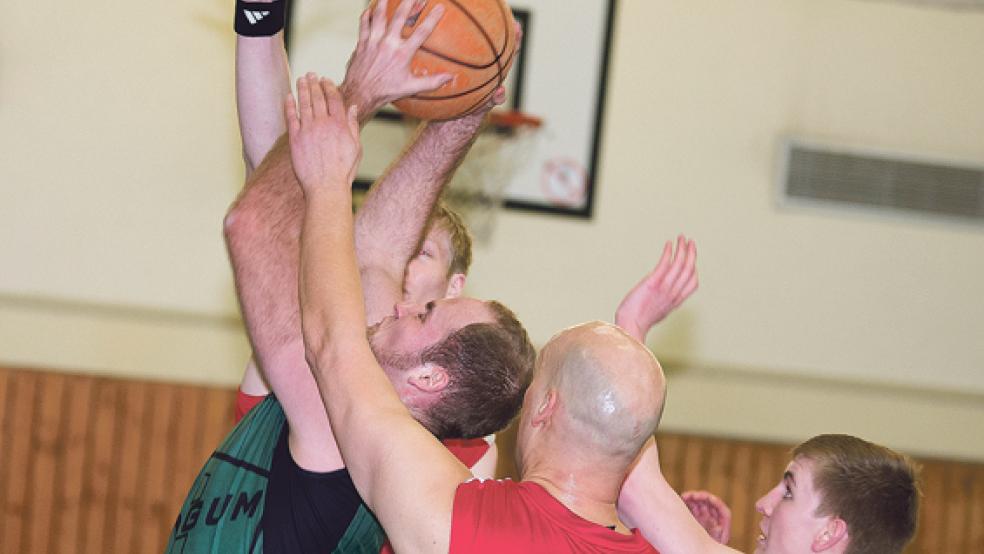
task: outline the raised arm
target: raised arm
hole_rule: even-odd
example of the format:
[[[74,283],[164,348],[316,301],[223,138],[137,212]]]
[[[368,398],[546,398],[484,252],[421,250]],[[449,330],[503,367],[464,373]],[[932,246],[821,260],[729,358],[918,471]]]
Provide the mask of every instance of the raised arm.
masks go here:
[[[505,91],[501,88],[496,90],[491,101],[476,112],[454,120],[422,123],[409,149],[374,184],[356,218],[356,246],[367,304],[366,309],[368,320],[374,322],[391,312],[393,305],[401,299],[404,274],[408,262],[416,252],[426,221],[441,193],[477,136],[486,115],[491,108],[505,100]],[[359,95],[352,90],[372,90],[370,86],[363,83],[365,75],[374,75],[376,71],[362,70],[361,66],[374,58],[375,52],[368,47],[355,53],[342,88],[348,101],[360,103]],[[372,30],[367,36],[368,44],[373,44],[372,37],[388,31],[376,28],[385,18],[385,0],[380,0],[372,19]],[[402,4],[393,17],[398,21],[407,15]],[[435,76],[432,85],[439,86],[450,76]],[[409,44],[415,51],[422,41]],[[407,71],[401,65],[399,71]]]
[[[299,241],[304,200],[292,167],[286,136],[282,136],[256,169],[226,217],[225,232],[242,312],[256,360],[270,386],[283,406],[290,424],[292,453],[299,464],[308,470],[325,471],[342,467],[342,462],[332,439],[328,420],[304,356],[298,299]],[[393,34],[370,33],[368,12],[362,16],[360,41],[349,67],[350,93],[361,100],[360,114],[370,112],[393,97],[393,90],[419,92],[434,87],[438,80],[416,78],[410,73],[408,61],[401,73],[394,73],[392,57],[409,60],[408,51],[413,51],[440,18],[441,10],[433,10],[429,19],[422,23],[412,39],[397,38],[397,49],[380,47],[378,43],[393,39]],[[248,129],[273,127],[252,126],[244,120],[253,118],[254,112],[246,107],[245,98],[253,98],[258,115],[255,121],[283,121],[283,98],[277,99],[276,117],[268,113],[271,94],[254,94],[245,90],[255,86],[270,91],[285,87],[283,75],[271,70],[264,73],[262,57],[256,64],[243,62],[237,77],[237,86],[246,96],[240,96],[244,141],[248,153],[251,144],[260,145],[267,132],[253,134]],[[243,385],[246,392],[262,395],[262,382],[256,372],[247,370]],[[253,67],[252,78],[276,80],[269,86],[247,80],[246,66]],[[385,29],[401,28],[403,22],[394,15],[394,23]],[[404,19],[409,12],[409,0],[401,8]],[[350,202],[344,209],[351,210]]]
[[[619,515],[624,523],[639,530],[647,540],[663,554],[722,554],[739,552],[715,541],[694,517],[689,508],[664,478],[659,466],[658,452],[655,441],[651,438],[640,455],[622,487],[618,502]]]
[[[696,248],[694,242],[682,236],[678,237],[675,253],[671,241],[665,243],[662,255],[654,269],[650,272],[632,289],[628,292],[616,310],[615,323],[639,341],[644,343],[649,330],[677,307],[695,291],[698,285],[696,267]]]
[[[284,118],[283,102],[290,90],[288,62],[283,40],[286,0],[257,0],[245,5],[236,4],[234,23],[236,33],[235,78],[237,109],[241,136],[246,177],[250,177],[273,146],[276,141],[286,130]],[[270,390],[255,360],[251,359],[246,367],[240,388],[245,393],[258,396],[269,394]],[[265,17],[259,19],[246,13],[269,12]]]
[[[455,120],[423,123],[419,128],[412,145],[385,173],[370,190],[365,201],[356,218],[356,244],[365,291],[367,316],[371,323],[392,312],[395,303],[401,300],[404,275],[407,264],[415,253],[428,218],[443,189],[476,137],[491,103],[485,109]],[[499,91],[495,100],[501,102],[505,92]]]
[[[340,97],[330,84],[323,89],[328,98],[328,111],[319,110],[321,90],[311,78],[298,83],[299,120],[289,119],[291,151],[297,173],[304,188],[306,204],[302,236],[300,290],[304,338],[309,360],[339,445],[357,490],[385,527],[396,551],[421,552],[447,552],[450,533],[452,504],[456,486],[470,476],[466,468],[412,418],[374,358],[366,340],[364,308],[354,248],[352,215],[344,206],[350,188],[341,181],[352,176],[338,171],[338,160],[352,149],[320,149],[317,144],[343,142],[356,128],[354,112],[347,125],[337,113],[344,110]],[[339,135],[339,141],[322,141],[325,135]],[[412,468],[412,479],[407,479],[407,467]]]
[[[245,8],[237,7],[235,27],[237,32],[235,74],[237,107],[247,178],[254,171],[286,129],[282,109],[284,99],[290,90],[288,62],[283,39],[283,28],[286,0],[255,0]],[[247,17],[243,10],[270,13],[261,19]]]

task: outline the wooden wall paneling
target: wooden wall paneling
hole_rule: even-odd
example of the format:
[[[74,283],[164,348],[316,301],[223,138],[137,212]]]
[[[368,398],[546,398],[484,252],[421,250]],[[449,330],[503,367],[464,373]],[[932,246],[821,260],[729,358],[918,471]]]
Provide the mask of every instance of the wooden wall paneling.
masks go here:
[[[680,491],[683,481],[683,460],[685,445],[685,440],[683,436],[669,433],[665,434],[659,433],[656,437],[657,446],[659,451],[660,462],[660,466],[666,480],[675,490]]]
[[[119,402],[117,414],[119,424],[117,436],[120,443],[114,464],[117,472],[118,488],[115,524],[115,533],[107,538],[112,540],[112,552],[134,552],[134,538],[139,519],[139,505],[146,501],[146,497],[143,482],[145,478],[142,463],[142,444],[147,435],[144,428],[145,422],[145,414],[149,409],[148,405],[150,397],[158,386],[142,382],[136,382],[126,387]]]
[[[227,389],[211,388],[206,390],[206,400],[202,420],[202,426],[196,436],[198,440],[195,447],[195,453],[201,465],[206,460],[232,429],[234,424],[234,408],[236,397],[235,392]]]
[[[516,435],[518,428],[518,418],[516,418],[503,430],[496,434],[497,461],[495,473],[495,478],[510,478],[514,480],[518,480],[518,473],[516,469],[515,456]]]
[[[169,533],[177,518],[179,507],[173,507],[166,501],[172,490],[186,485],[185,477],[174,474],[170,465],[170,457],[175,450],[169,433],[174,423],[178,392],[175,387],[162,387],[155,390],[150,401],[151,410],[145,417],[144,427],[147,436],[142,447],[142,459],[146,460],[143,485],[147,498],[140,504],[138,521],[140,526],[137,534],[138,546],[133,552],[159,552],[164,550]]]
[[[5,485],[6,477],[5,462],[10,456],[11,445],[7,430],[9,389],[13,379],[10,372],[4,371],[0,368],[0,552],[4,552],[5,536],[5,524],[6,500]]]
[[[944,522],[945,552],[969,552],[969,522],[967,517],[970,512],[970,505],[972,490],[972,474],[971,469],[967,464],[951,463],[948,467],[945,478],[946,485]]]
[[[2,455],[4,462],[0,494],[3,500],[2,525],[0,540],[5,552],[24,552],[26,521],[25,515],[28,502],[28,484],[25,478],[28,474],[31,461],[31,432],[33,425],[35,398],[41,375],[27,372],[17,372],[9,386],[6,405],[7,415],[5,419],[4,438],[5,449]]]
[[[189,486],[206,458],[231,428],[235,391],[212,388],[0,369],[0,552],[157,552],[163,549]],[[722,497],[733,510],[732,546],[746,552],[754,549],[760,517],[754,511],[755,500],[778,483],[789,456],[788,447],[743,441],[660,433],[658,440],[662,466],[668,481],[677,489],[707,489]],[[907,553],[952,554],[984,552],[984,465],[931,460],[923,462],[922,484],[923,496],[919,533]],[[500,435],[500,459],[506,462],[505,474],[512,466],[516,430],[514,426]]]
[[[730,482],[734,477],[733,466],[735,459],[735,443],[731,441],[724,441],[708,439],[705,452],[706,457],[704,485],[700,487],[716,495],[728,503],[727,497],[730,491]]]
[[[172,430],[173,455],[170,462],[174,477],[165,500],[174,518],[178,514],[181,505],[204,462],[205,458],[195,452],[198,432],[202,422],[205,389],[198,387],[190,387],[180,386],[178,390],[178,408],[174,416],[175,426]]]
[[[921,516],[916,538],[914,542],[916,547],[914,551],[929,554],[942,553],[944,544],[945,486],[945,467],[937,462],[927,462],[923,464],[922,475],[922,496]]]
[[[0,368],[0,460],[4,459],[4,455],[8,446],[5,440],[6,436],[4,431],[7,414],[8,383],[12,380],[11,373]],[[0,486],[2,486],[3,478],[2,471],[0,471]],[[0,494],[0,500],[4,497]],[[0,526],[0,532],[2,532],[2,526]],[[0,489],[1,494],[3,489]],[[0,504],[1,509],[3,504]]]
[[[67,379],[64,375],[53,374],[44,377],[41,381],[36,400],[29,475],[30,497],[32,501],[28,504],[27,523],[28,532],[23,546],[24,552],[50,552],[49,541],[52,534],[55,496],[55,475],[58,459],[62,456],[61,447],[62,401]]]
[[[731,467],[734,460],[734,442],[707,439],[705,451],[706,458],[705,462],[706,476],[702,488],[718,496],[727,503],[726,495],[729,491],[729,480],[732,473]]]
[[[112,534],[115,514],[114,491],[116,487],[117,473],[112,466],[118,438],[116,434],[119,423],[117,413],[117,403],[122,387],[121,383],[108,380],[98,380],[96,386],[95,402],[92,407],[91,424],[91,432],[88,438],[83,487],[84,522],[80,535],[83,552],[97,553],[110,551],[106,537]]]
[[[967,516],[969,522],[968,539],[968,552],[984,553],[984,465],[977,464],[974,474],[972,484],[971,506]]]
[[[56,539],[51,546],[52,552],[73,553],[78,552],[81,544],[81,528],[85,522],[88,505],[83,503],[83,485],[85,481],[85,464],[90,426],[91,407],[95,406],[96,398],[95,378],[84,376],[72,376],[63,392],[62,401],[61,426],[62,432],[59,438],[62,444],[61,455],[56,465],[55,488],[56,501],[54,505],[55,515],[53,528]]]
[[[683,469],[682,467],[683,477],[679,492],[690,490],[701,490],[706,488],[708,477],[706,473],[706,459],[704,455],[704,447],[706,443],[705,439],[701,437],[690,437],[686,442],[682,453]]]
[[[747,442],[739,441],[733,449],[733,461],[731,465],[731,473],[728,477],[728,487],[723,498],[732,510],[731,546],[746,544],[748,531],[755,524],[754,511],[749,509],[756,497],[749,489],[749,476],[752,470],[753,446]]]

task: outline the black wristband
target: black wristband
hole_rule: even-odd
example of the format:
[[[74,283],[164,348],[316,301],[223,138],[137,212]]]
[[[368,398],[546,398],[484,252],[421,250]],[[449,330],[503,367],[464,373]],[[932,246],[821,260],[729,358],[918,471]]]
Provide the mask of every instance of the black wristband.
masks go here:
[[[251,2],[236,0],[234,27],[236,33],[242,36],[257,37],[272,36],[284,28],[286,0],[276,0],[271,3]]]

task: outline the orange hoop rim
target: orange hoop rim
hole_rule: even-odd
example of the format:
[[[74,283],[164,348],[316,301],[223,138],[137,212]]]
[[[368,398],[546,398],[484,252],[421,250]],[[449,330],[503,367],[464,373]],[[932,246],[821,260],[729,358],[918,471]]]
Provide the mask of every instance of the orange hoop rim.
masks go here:
[[[541,127],[542,123],[542,118],[519,110],[506,109],[508,110],[492,110],[489,116],[489,120],[491,124],[499,128],[508,129],[515,129],[525,127],[535,129]]]

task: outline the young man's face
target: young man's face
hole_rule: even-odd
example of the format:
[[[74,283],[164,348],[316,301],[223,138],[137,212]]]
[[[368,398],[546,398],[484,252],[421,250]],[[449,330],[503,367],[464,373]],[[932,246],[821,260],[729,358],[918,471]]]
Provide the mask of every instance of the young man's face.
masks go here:
[[[439,222],[430,227],[421,244],[421,248],[408,264],[406,269],[403,286],[403,301],[415,304],[425,304],[430,301],[449,296],[457,296],[457,290],[452,291],[450,286],[453,276],[449,277],[448,272],[452,258],[450,233]]]
[[[484,302],[473,298],[457,298],[453,299],[441,299],[423,304],[399,303],[394,308],[394,313],[368,329],[369,342],[377,359],[385,369],[406,369],[420,365],[420,354],[427,348],[436,344],[455,331],[472,323],[490,322],[494,320],[491,312]]]
[[[822,536],[829,517],[815,515],[822,500],[821,493],[814,489],[813,464],[808,458],[795,458],[788,466],[783,478],[777,485],[756,502],[756,509],[762,516],[760,527],[761,531],[755,553],[760,554],[772,553],[779,554],[810,553],[815,539]]]

